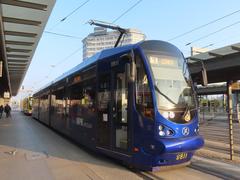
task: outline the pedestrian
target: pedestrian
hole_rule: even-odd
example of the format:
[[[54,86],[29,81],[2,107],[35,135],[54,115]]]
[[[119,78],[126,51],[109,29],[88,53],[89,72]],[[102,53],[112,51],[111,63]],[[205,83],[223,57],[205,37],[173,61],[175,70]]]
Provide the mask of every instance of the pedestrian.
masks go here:
[[[1,106],[0,104],[0,120],[2,118],[2,114],[4,109],[2,104]]]
[[[11,108],[7,103],[4,109],[4,110],[6,114],[7,119],[10,115],[11,117]]]

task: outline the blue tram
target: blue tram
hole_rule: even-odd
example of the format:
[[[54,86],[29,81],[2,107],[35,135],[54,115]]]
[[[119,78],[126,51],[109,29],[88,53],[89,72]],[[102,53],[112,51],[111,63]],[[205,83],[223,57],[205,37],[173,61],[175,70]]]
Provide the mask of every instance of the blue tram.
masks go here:
[[[153,40],[151,41],[143,41],[136,44],[109,49],[104,50],[89,58],[48,85],[34,94],[33,109],[32,115],[35,118],[54,129],[73,139],[77,142],[97,151],[122,161],[126,164],[144,170],[154,170],[160,167],[179,164],[189,161],[193,155],[194,151],[202,147],[204,143],[203,139],[199,134],[198,114],[195,93],[186,62],[181,52],[174,46],[166,42]]]

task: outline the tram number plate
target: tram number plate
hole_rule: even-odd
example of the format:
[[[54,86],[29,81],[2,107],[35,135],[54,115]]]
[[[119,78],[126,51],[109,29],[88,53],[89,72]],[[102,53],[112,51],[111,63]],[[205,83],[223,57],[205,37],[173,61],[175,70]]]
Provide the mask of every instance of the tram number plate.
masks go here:
[[[179,153],[178,155],[177,153],[176,160],[181,160],[186,159],[188,154],[186,153]]]

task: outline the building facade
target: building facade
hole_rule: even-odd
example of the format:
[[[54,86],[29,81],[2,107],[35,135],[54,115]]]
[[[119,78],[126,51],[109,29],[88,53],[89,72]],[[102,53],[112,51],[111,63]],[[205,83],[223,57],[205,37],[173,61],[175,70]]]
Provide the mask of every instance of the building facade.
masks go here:
[[[114,46],[119,36],[119,32],[117,31],[107,31],[107,29],[100,27],[95,27],[94,29],[94,33],[89,34],[86,38],[83,39],[83,60],[87,58],[104,49],[115,47]],[[119,46],[123,45],[132,44],[136,43],[140,41],[145,40],[146,36],[140,31],[136,29],[128,29],[128,33],[127,34],[123,36],[122,41],[119,42]]]

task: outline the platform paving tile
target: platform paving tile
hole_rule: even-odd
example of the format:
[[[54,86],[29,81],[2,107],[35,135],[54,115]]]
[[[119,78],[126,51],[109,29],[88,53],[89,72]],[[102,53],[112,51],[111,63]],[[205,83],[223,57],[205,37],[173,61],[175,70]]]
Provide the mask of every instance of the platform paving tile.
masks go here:
[[[46,127],[29,117],[27,117],[17,112],[13,112],[12,118],[5,119],[7,118],[0,119],[0,180],[59,180],[85,180],[92,179],[96,180],[107,179],[112,179],[116,180],[121,179],[142,179],[142,178],[110,159],[104,157],[95,153],[91,153],[86,149],[80,147],[57,134],[50,129]]]
[[[46,180],[51,179],[91,179],[97,179],[95,180],[101,179],[90,169],[82,163],[76,162],[72,162],[72,161],[59,158],[45,156],[44,154],[38,157],[34,156],[31,158],[32,153],[36,156],[37,152],[25,151],[17,148],[17,152],[14,155],[8,152],[11,152],[10,147],[1,146],[0,151],[0,175],[1,179],[7,179],[12,180],[21,179],[26,180],[24,179],[35,180],[42,179]]]

